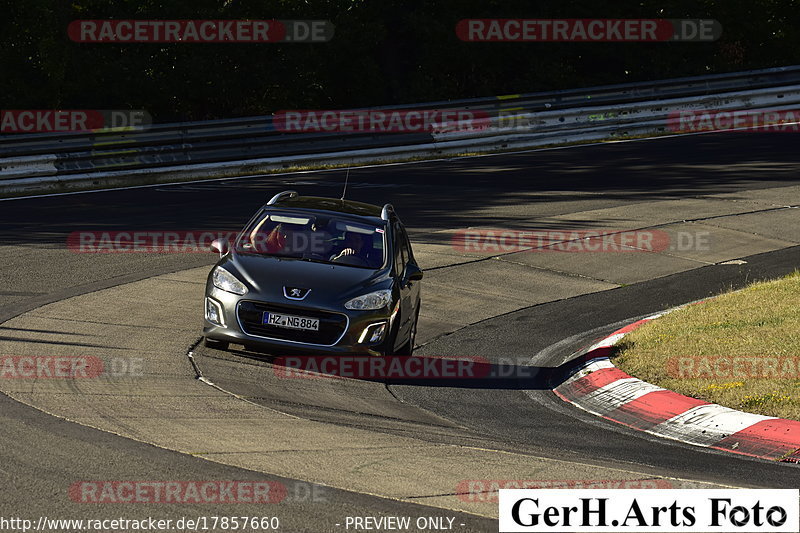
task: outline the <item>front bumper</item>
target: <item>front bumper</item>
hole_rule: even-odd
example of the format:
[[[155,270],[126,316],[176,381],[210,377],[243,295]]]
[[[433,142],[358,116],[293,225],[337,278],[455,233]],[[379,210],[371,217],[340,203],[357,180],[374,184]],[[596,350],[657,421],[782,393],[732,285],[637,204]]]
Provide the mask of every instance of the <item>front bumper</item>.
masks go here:
[[[208,312],[204,313],[204,336],[211,339],[242,345],[276,355],[353,355],[382,355],[391,339],[392,313],[393,306],[375,311],[358,311],[322,306],[297,305],[306,302],[272,302],[258,299],[257,295],[236,295],[211,287],[205,296],[218,306],[222,324],[216,324],[208,320]],[[304,339],[303,332],[295,330],[272,330],[287,338],[278,338],[252,322],[252,314],[271,307],[277,307],[279,312],[301,316],[341,316],[342,331],[330,331],[328,337],[311,340]],[[386,325],[381,341],[370,342],[371,335],[381,324]],[[243,321],[243,316],[248,317],[249,321]],[[321,322],[321,330],[327,326]],[[309,332],[308,337],[317,335]]]

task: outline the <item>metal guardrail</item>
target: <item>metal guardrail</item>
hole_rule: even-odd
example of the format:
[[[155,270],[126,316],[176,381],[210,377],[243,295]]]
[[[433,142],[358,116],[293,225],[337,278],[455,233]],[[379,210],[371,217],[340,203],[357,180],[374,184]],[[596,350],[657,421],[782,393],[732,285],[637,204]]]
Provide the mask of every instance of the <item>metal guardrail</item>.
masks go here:
[[[616,138],[634,135],[656,135],[667,131],[666,118],[671,111],[689,109],[765,109],[800,105],[800,65],[745,72],[538,93],[372,108],[376,110],[403,110],[460,109],[485,112],[489,116],[488,127],[472,131],[405,133],[289,133],[275,129],[272,116],[154,125],[143,131],[21,134],[0,136],[0,194],[4,195],[232,176],[272,171],[300,165],[353,164],[373,161],[508,149]]]

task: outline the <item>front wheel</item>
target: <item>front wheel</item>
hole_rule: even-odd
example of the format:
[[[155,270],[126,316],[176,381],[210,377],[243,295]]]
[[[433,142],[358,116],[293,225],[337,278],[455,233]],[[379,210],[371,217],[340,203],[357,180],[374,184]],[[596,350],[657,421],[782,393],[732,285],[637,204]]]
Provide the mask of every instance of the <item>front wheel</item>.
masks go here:
[[[395,355],[404,356],[411,356],[415,347],[417,331],[419,316],[419,312],[417,312],[409,336],[408,341],[395,352]]]

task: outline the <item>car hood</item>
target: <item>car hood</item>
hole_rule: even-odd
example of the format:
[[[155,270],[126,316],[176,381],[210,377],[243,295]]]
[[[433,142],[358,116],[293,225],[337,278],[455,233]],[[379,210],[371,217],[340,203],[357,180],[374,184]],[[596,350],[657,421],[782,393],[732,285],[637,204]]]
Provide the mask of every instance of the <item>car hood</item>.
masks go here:
[[[387,288],[383,282],[390,280],[386,270],[376,270],[343,265],[327,264],[269,256],[242,254],[231,254],[219,265],[227,269],[247,284],[251,290],[250,297],[276,302],[325,307],[335,303],[343,302],[370,291]],[[309,295],[300,302],[289,300],[284,296],[284,287],[310,289]]]

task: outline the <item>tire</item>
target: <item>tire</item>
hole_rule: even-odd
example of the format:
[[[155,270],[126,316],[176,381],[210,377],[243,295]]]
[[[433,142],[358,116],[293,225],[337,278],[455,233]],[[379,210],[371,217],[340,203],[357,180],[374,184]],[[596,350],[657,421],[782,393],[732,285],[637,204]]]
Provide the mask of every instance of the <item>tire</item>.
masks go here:
[[[408,341],[395,352],[395,355],[402,356],[412,356],[414,348],[416,339],[419,316],[419,312],[417,311],[412,327]]]
[[[384,344],[380,350],[381,355],[385,357],[390,356],[396,355],[397,352],[393,349],[399,332],[399,324],[396,322],[394,326],[391,329],[386,340],[385,339]]]
[[[222,351],[227,351],[229,347],[229,343],[225,341],[222,341],[205,337],[204,340],[204,345],[205,347]]]

